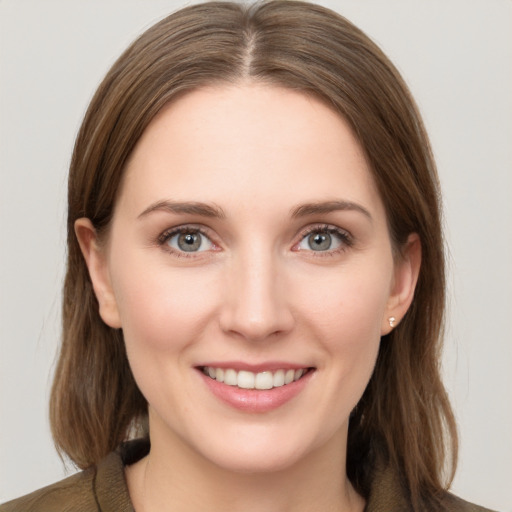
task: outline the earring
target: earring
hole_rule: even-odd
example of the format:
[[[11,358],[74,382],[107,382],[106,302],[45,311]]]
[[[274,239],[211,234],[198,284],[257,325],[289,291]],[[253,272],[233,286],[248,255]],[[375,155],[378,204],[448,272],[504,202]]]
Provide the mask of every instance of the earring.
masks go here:
[[[389,323],[389,325],[392,329],[395,326],[396,318],[392,316],[393,317],[389,317],[388,321]]]

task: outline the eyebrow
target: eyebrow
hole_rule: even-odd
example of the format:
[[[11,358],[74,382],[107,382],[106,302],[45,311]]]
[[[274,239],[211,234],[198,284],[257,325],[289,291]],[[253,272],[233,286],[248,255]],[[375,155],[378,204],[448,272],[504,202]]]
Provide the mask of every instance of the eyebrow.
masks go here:
[[[340,200],[333,200],[335,201],[316,202],[303,204],[293,208],[291,214],[292,218],[297,218],[319,214],[323,214],[338,211],[356,211],[362,213],[371,221],[372,217],[369,211],[359,204],[350,201]]]
[[[211,218],[225,219],[226,215],[221,208],[213,204],[209,204],[201,202],[176,202],[168,200],[161,200],[152,204],[141,213],[138,218],[146,216],[155,211],[164,211],[177,214],[188,214],[201,216]],[[340,200],[335,201],[315,202],[302,204],[292,209],[291,214],[292,218],[297,218],[309,216],[317,214],[323,214],[338,211],[357,211],[363,214],[372,221],[372,216],[368,210],[359,204],[350,201]]]
[[[137,216],[141,218],[155,211],[163,211],[178,214],[188,214],[201,216],[211,218],[225,219],[225,212],[219,207],[215,205],[199,202],[177,202],[166,200],[161,201],[158,201],[152,204]]]

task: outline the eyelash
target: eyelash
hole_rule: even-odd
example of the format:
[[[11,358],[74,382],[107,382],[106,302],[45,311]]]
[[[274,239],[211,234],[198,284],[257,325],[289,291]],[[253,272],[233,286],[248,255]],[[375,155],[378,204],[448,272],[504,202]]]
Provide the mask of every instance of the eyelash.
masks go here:
[[[341,243],[340,247],[323,251],[319,251],[309,250],[308,252],[315,257],[320,257],[333,256],[345,251],[354,245],[354,240],[351,234],[347,231],[332,225],[326,224],[319,225],[314,225],[309,227],[300,234],[300,241],[293,245],[296,247],[305,240],[312,234],[325,234],[334,235],[338,237]],[[296,249],[300,251],[302,249]]]
[[[214,246],[218,247],[211,239],[211,237],[208,232],[199,226],[189,225],[184,226],[180,226],[166,230],[158,237],[157,242],[163,249],[177,257],[192,258],[197,257],[198,253],[192,251],[189,253],[177,250],[167,245],[168,241],[172,239],[175,235],[188,234],[200,234],[211,242]]]
[[[338,248],[321,251],[307,250],[315,257],[319,257],[332,256],[343,252],[354,245],[354,241],[352,235],[347,231],[332,225],[324,224],[310,226],[300,233],[300,240],[293,245],[296,251],[303,251],[296,247],[312,234],[324,234],[335,235],[339,240],[341,244]],[[189,225],[168,229],[158,236],[157,243],[165,250],[178,257],[192,258],[197,257],[198,252],[192,251],[189,253],[177,250],[167,245],[168,241],[176,235],[185,234],[199,234],[208,239],[213,246],[218,247],[212,240],[207,231],[199,226]]]

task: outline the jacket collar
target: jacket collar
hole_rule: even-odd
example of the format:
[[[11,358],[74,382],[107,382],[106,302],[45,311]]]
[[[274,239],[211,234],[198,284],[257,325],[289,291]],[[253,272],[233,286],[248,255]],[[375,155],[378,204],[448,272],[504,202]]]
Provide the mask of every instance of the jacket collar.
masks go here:
[[[111,453],[98,464],[94,484],[96,498],[101,512],[135,512],[130,498],[125,477],[124,467],[139,460],[149,452],[150,445],[148,439],[137,439],[123,444],[118,451]],[[400,481],[391,469],[377,468],[375,472],[366,506],[364,512],[410,512],[410,507],[407,502],[406,495]]]

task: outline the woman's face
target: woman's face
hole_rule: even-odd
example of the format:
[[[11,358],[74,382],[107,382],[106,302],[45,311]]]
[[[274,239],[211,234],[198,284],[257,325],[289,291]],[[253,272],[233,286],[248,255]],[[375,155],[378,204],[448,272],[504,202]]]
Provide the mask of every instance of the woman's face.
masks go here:
[[[401,318],[411,299],[419,244],[413,240],[399,264],[393,259],[385,212],[359,144],[344,120],[316,99],[281,88],[253,84],[200,89],[185,96],[163,110],[144,132],[128,163],[106,246],[86,242],[94,237],[85,220],[77,222],[77,230],[93,279],[102,317],[110,326],[122,328],[132,372],[149,405],[152,446],[172,446],[222,467],[239,471],[266,471],[284,468],[322,453],[344,456],[349,416],[364,391],[376,361],[381,336],[389,331],[389,316]]]

